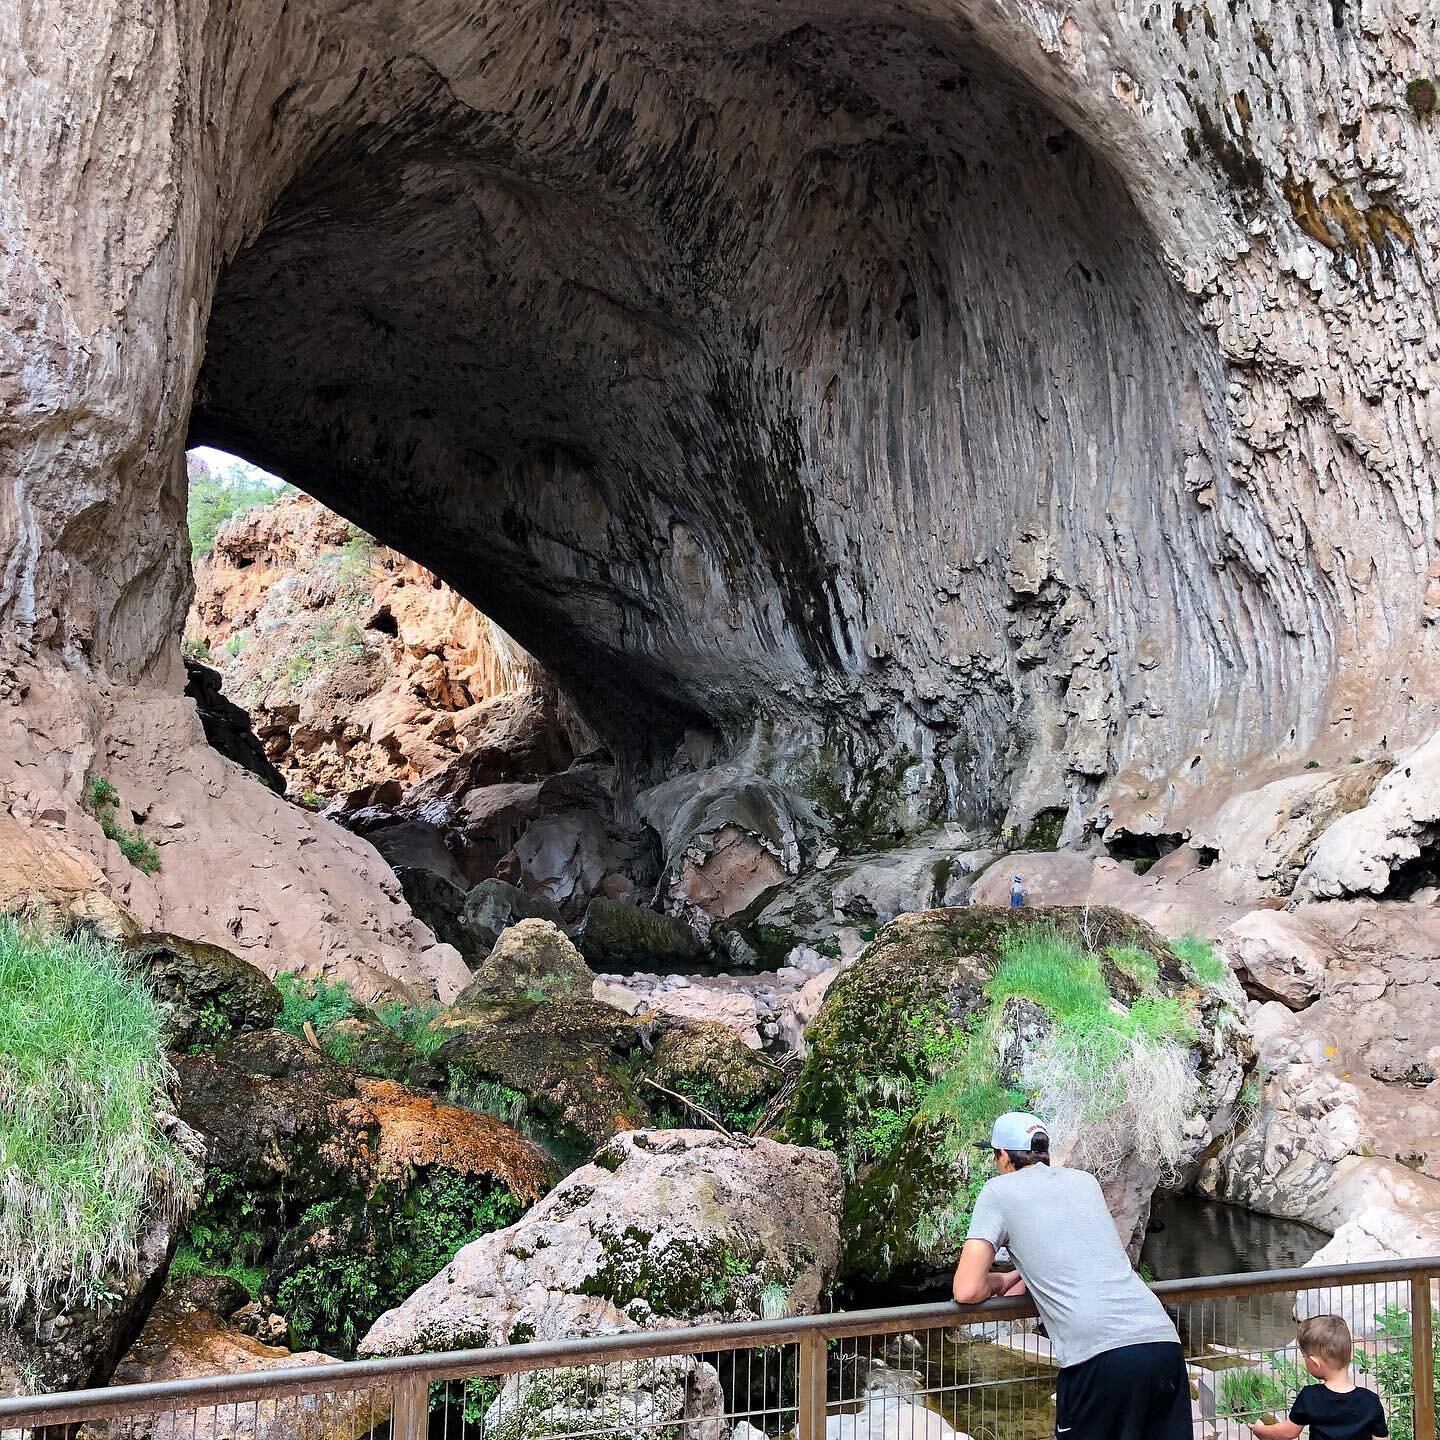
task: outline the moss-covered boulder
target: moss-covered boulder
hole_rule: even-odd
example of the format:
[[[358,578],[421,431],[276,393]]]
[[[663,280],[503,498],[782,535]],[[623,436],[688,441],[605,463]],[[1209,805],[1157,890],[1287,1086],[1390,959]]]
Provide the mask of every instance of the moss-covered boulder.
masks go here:
[[[633,1016],[586,998],[539,999],[522,996],[472,1000],[440,1014],[434,1027],[448,1036],[432,1057],[444,1076],[448,1093],[465,1105],[512,1115],[542,1136],[563,1160],[587,1159],[594,1149],[616,1133],[649,1124],[649,1110],[635,1086],[635,1069],[645,1055],[645,1039],[654,1023],[654,1016]]]
[[[220,946],[163,933],[147,933],[127,943],[127,953],[137,974],[166,1009],[166,1043],[170,1049],[181,1050],[215,1043],[233,1034],[270,1028],[280,1011],[283,998],[273,982],[254,966]]]
[[[903,915],[882,930],[861,958],[834,983],[807,1034],[807,1059],[777,1132],[793,1142],[826,1146],[838,1153],[849,1180],[843,1221],[845,1274],[869,1279],[912,1276],[952,1263],[989,1162],[976,1148],[997,1112],[1024,1105],[1046,1119],[1059,1157],[1094,1170],[1110,1186],[1118,1223],[1126,1233],[1142,1225],[1156,1180],[1189,1164],[1228,1122],[1250,1059],[1235,986],[1190,949],[1187,960],[1143,920],[1105,908],[1006,909],[976,906]]]
[[[508,1343],[520,1336],[542,1339],[684,1320],[753,1319],[772,1312],[806,1313],[819,1307],[833,1277],[839,1250],[840,1171],[834,1156],[765,1140],[738,1142],[707,1130],[637,1131],[618,1136],[557,1187],[522,1222],[464,1248],[447,1269],[379,1321],[360,1347],[363,1354],[392,1354]]]
[[[543,1194],[557,1173],[545,1151],[493,1117],[446,1104],[396,1083],[359,1076],[302,1040],[275,1030],[238,1036],[206,1054],[177,1056],[181,1110],[207,1138],[212,1155],[203,1198],[180,1252],[184,1267],[219,1269],[243,1281],[267,1309],[286,1315],[292,1346],[348,1353],[374,1318],[440,1269],[459,1246],[514,1219]]]
[[[705,946],[694,930],[685,920],[621,901],[598,897],[591,900],[577,934],[580,949],[591,965],[603,970],[635,968],[661,970],[693,964],[705,954]]]
[[[455,1001],[456,1009],[493,998],[524,996],[536,1000],[591,996],[595,978],[573,943],[559,926],[545,919],[531,918],[518,921],[503,931],[488,954],[473,973],[471,980]]]
[[[750,1049],[728,1025],[712,1021],[701,1021],[673,1029],[662,1035],[641,1075],[693,1102],[733,1130],[749,1133],[781,1086],[783,1072]],[[657,1093],[647,1096],[657,1120],[691,1128],[697,1117],[685,1106]]]

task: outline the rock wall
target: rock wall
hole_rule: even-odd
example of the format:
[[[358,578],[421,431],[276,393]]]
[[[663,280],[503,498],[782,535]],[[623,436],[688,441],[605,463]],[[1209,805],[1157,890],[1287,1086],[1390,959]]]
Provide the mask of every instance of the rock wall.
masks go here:
[[[548,676],[496,626],[444,583],[305,496],[296,496],[251,511],[221,527],[212,553],[195,566],[196,589],[185,634],[222,673],[228,693],[249,711],[257,734],[293,793],[321,799],[392,780],[407,785],[425,778],[467,749],[486,700],[548,684]]]
[[[177,641],[191,588],[183,531],[184,444],[208,439],[279,470],[476,601],[552,672],[617,751],[644,757],[691,724],[737,737],[757,716],[774,722],[778,753],[833,752],[844,784],[899,744],[920,760],[906,780],[912,810],[988,820],[1069,804],[1070,821],[1174,830],[1301,756],[1418,741],[1434,728],[1436,317],[1433,242],[1440,178],[1430,65],[1438,21],[1414,0],[1136,8],[1101,0],[922,0],[710,9],[673,0],[416,6],[179,4],[159,18],[112,0],[0,15],[0,116],[5,136],[0,265],[8,332],[0,354],[0,587],[12,811],[81,833],[82,757],[118,742],[150,807],[183,813],[192,775],[223,830],[257,823],[232,772],[172,763],[191,743]],[[303,854],[337,864],[348,841],[274,809],[265,852],[292,885]],[[355,944],[319,898],[313,927],[271,918],[310,957]],[[402,910],[374,920],[389,945]],[[43,705],[65,691],[65,727]]]

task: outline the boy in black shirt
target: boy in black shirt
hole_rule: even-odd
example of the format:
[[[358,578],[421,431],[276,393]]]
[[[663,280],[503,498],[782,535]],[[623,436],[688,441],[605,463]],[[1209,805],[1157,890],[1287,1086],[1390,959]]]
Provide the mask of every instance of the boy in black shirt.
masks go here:
[[[1305,1386],[1296,1397],[1288,1419],[1271,1424],[1254,1424],[1250,1428],[1257,1440],[1294,1440],[1308,1424],[1311,1440],[1382,1440],[1390,1434],[1379,1397],[1372,1391],[1351,1382],[1349,1372],[1353,1351],[1353,1341],[1347,1324],[1340,1316],[1324,1315],[1309,1318],[1300,1325],[1297,1339],[1307,1371],[1320,1383]]]

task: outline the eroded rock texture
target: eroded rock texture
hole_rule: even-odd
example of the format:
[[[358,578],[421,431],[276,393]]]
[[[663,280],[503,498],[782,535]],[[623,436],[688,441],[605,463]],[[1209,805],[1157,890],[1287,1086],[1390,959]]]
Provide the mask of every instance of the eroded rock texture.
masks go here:
[[[992,820],[1068,805],[1072,834],[1084,819],[1168,830],[1214,803],[1199,787],[1388,739],[1413,743],[1434,727],[1436,324],[1432,239],[1440,198],[1437,128],[1413,86],[1436,52],[1436,16],[1416,0],[1138,7],[1109,0],[894,0],[881,4],[546,3],[177,7],[162,17],[113,1],[61,3],[0,16],[4,314],[0,600],[13,701],[58,665],[87,699],[78,739],[96,749],[124,688],[179,693],[178,634],[190,587],[181,523],[187,435],[301,476],[318,497],[447,579],[542,660],[616,750],[641,760],[690,725],[734,739],[756,719],[773,721],[777,765],[826,739],[842,781],[902,744],[920,760],[904,779],[913,812]],[[43,783],[24,775],[26,803],[73,819],[82,769],[42,744]],[[355,945],[332,914],[302,937],[311,956]],[[287,860],[315,838],[292,829],[275,842]]]
[[[292,792],[322,800],[362,786],[419,781],[467,750],[487,722],[486,700],[551,684],[534,662],[485,616],[433,576],[303,495],[252,510],[221,527],[212,553],[195,566],[196,593],[186,624],[187,640],[204,647],[209,662],[221,671],[226,689],[248,709],[268,760],[279,767]],[[570,758],[564,750],[554,757],[558,767]]]

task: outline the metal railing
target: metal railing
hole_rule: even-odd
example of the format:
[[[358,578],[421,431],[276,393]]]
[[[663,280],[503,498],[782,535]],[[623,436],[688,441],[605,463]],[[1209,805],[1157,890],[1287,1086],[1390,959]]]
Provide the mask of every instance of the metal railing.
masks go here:
[[[85,1440],[548,1440],[949,1440],[960,1433],[981,1440],[1035,1440],[1053,1434],[1054,1363],[1028,1298],[963,1307],[948,1303],[605,1336],[180,1380],[0,1401],[0,1437],[80,1435]],[[1152,1286],[1177,1322],[1188,1359],[1196,1440],[1249,1440],[1245,1422],[1285,1411],[1303,1376],[1293,1344],[1297,1314],[1340,1313],[1356,1333],[1358,1378],[1381,1393],[1396,1440],[1436,1440],[1434,1282],[1440,1273],[1438,1257],[1164,1282]]]

